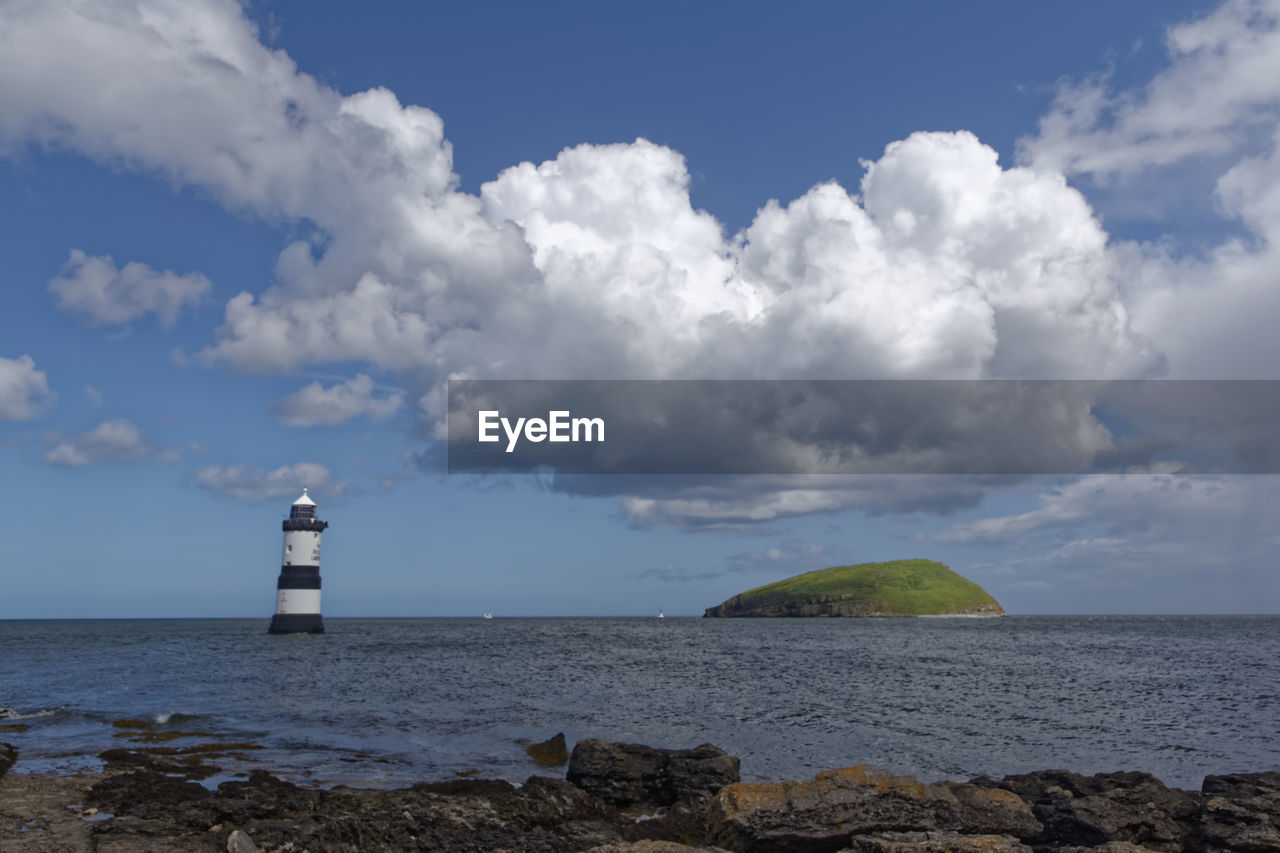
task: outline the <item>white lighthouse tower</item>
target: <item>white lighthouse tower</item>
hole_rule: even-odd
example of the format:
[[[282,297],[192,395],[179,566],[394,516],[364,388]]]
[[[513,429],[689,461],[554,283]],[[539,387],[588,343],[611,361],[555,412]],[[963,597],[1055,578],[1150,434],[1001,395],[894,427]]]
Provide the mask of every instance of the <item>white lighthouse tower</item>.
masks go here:
[[[284,540],[281,570],[278,581],[277,604],[269,629],[269,633],[324,633],[324,627],[321,612],[321,581],[319,566],[321,533],[329,524],[317,518],[315,503],[304,488],[303,494],[292,504],[289,518],[283,521]]]

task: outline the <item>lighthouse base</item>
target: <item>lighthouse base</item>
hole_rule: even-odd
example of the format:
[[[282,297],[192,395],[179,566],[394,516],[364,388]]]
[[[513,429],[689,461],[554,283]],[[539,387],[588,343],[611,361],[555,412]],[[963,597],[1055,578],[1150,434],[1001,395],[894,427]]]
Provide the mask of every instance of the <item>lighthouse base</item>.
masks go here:
[[[268,631],[272,634],[309,633],[316,634],[325,632],[322,615],[318,613],[303,614],[293,613],[275,613],[272,618]]]

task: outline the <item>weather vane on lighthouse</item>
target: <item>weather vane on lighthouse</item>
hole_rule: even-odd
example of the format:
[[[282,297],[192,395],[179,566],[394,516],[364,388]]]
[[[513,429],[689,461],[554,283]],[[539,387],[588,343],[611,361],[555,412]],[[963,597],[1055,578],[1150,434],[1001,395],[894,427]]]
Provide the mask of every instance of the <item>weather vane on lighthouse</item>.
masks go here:
[[[268,632],[275,634],[296,633],[324,633],[324,626],[321,611],[321,581],[319,566],[321,533],[329,524],[317,518],[316,505],[304,488],[303,493],[291,506],[290,517],[283,521],[284,541],[281,570],[278,581],[277,604]]]

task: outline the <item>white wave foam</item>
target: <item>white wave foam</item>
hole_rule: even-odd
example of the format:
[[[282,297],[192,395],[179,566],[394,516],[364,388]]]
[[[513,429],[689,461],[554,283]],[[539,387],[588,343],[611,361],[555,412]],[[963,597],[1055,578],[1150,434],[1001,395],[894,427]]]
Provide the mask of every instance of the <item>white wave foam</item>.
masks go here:
[[[10,708],[0,708],[0,720],[19,720],[30,719],[51,716],[59,712],[60,709],[44,709],[29,713],[24,714]]]

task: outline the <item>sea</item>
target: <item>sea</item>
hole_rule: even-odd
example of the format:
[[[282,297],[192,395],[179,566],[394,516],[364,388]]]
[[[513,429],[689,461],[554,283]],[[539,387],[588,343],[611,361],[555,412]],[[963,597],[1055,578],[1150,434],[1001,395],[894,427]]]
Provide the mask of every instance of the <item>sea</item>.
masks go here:
[[[1198,788],[1205,774],[1280,769],[1280,616],[1013,616],[993,619],[740,619],[664,618],[327,619],[324,635],[271,636],[265,619],[0,621],[0,738],[21,750],[15,773],[64,773],[97,769],[104,749],[136,745],[139,720],[169,748],[212,743],[252,745],[223,767],[229,777],[260,767],[301,783],[387,788],[472,774],[520,782],[539,770],[523,748],[563,731],[569,743],[590,737],[676,749],[710,742],[741,758],[744,780],[807,778],[822,769],[864,764],[928,781],[1056,768],[1086,773],[1141,769],[1176,787]]]

